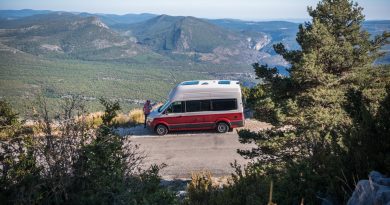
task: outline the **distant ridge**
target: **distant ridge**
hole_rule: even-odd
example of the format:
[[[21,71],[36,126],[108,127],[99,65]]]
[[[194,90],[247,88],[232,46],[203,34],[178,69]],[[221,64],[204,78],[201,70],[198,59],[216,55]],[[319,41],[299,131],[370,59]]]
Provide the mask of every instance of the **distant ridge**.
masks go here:
[[[123,15],[107,14],[94,14],[83,12],[71,12],[23,9],[24,10],[0,10],[0,29],[9,29],[1,31],[0,38],[5,46],[31,54],[59,58],[72,58],[84,60],[138,62],[152,62],[182,64],[195,63],[237,65],[249,65],[256,62],[282,68],[288,66],[284,60],[274,52],[272,44],[282,42],[289,49],[300,49],[295,39],[299,24],[286,21],[247,21],[235,19],[205,19],[188,16],[180,16],[158,15],[145,13],[141,14],[127,14]],[[377,35],[390,30],[390,20],[371,20],[363,23],[363,27],[368,30],[370,34]],[[390,46],[386,46],[382,49],[388,53],[384,58],[380,59],[375,63],[390,63]]]

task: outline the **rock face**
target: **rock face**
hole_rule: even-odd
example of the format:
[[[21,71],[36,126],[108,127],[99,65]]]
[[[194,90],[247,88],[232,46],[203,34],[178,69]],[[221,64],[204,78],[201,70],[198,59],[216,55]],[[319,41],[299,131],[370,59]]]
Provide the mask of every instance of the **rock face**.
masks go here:
[[[390,178],[386,178],[378,172],[372,171],[369,175],[369,180],[360,180],[357,185],[351,197],[348,201],[347,205],[385,205],[390,205]]]

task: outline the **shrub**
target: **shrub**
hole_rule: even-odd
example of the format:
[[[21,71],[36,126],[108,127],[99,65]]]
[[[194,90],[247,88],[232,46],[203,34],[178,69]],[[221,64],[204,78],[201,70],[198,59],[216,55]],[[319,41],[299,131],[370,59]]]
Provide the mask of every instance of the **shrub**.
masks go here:
[[[168,190],[160,186],[159,170],[163,167],[155,165],[145,170],[141,168],[144,157],[139,151],[138,145],[134,145],[129,141],[116,135],[112,131],[113,120],[121,106],[116,102],[101,101],[106,108],[105,113],[101,115],[102,123],[97,129],[90,129],[87,123],[86,116],[82,102],[75,98],[69,99],[63,104],[64,112],[57,117],[56,132],[51,132],[51,120],[46,108],[46,100],[42,98],[40,108],[35,116],[42,118],[43,135],[39,136],[32,133],[14,132],[5,140],[1,140],[0,159],[0,200],[6,204],[176,204],[175,195]],[[78,117],[74,117],[77,113]]]
[[[10,104],[4,100],[0,100],[0,140],[2,139],[6,139],[9,137],[14,135],[19,129],[21,125],[18,119],[18,113],[14,112],[12,109]]]
[[[103,121],[102,118],[103,112],[93,112],[95,113],[91,113],[85,116],[78,116],[77,119],[80,123],[82,121],[80,120],[85,120],[85,122],[88,126],[89,127],[93,128],[97,128],[102,125]]]
[[[188,197],[188,203],[191,204],[210,204],[211,196],[213,193],[215,188],[213,186],[211,177],[211,173],[208,171],[204,171],[200,172],[193,172],[191,176],[191,180],[187,187]]]
[[[236,171],[232,174],[232,178],[227,181],[227,184],[219,185],[213,183],[210,172],[198,172],[192,174],[191,182],[188,184],[187,189],[188,194],[183,204],[194,205],[207,205],[211,204],[216,205],[240,205],[244,204],[248,205],[267,204],[268,186],[271,180],[258,173],[253,171],[253,169],[247,168],[242,169],[238,164],[234,163],[232,165]]]

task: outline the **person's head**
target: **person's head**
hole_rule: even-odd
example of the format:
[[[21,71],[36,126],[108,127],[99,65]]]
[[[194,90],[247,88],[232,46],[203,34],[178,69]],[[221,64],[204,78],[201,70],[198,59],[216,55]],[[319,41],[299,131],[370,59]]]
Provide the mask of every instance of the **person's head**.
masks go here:
[[[150,100],[147,100],[146,103],[149,104],[150,104]]]

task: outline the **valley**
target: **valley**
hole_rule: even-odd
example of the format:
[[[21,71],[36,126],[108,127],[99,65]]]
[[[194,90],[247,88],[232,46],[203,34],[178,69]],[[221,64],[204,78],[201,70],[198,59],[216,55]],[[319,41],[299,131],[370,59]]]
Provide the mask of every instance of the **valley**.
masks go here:
[[[163,101],[171,88],[178,82],[195,79],[228,79],[241,81],[244,86],[254,86],[257,82],[251,64],[257,62],[277,67],[280,73],[285,75],[288,65],[280,56],[276,54],[271,46],[282,41],[290,50],[299,48],[295,40],[298,24],[284,21],[256,22],[227,19],[201,19],[193,17],[146,14],[136,14],[118,15],[26,10],[1,10],[0,15],[0,97],[11,102],[24,117],[32,108],[36,95],[40,94],[48,98],[52,112],[60,106],[61,99],[71,95],[81,95],[86,100],[89,111],[93,112],[101,109],[98,99],[102,97],[120,101],[124,113],[136,107],[147,98],[157,102]],[[371,34],[378,34],[390,30],[390,21],[367,21],[364,25]],[[389,53],[379,60],[377,64],[389,64]],[[387,52],[389,48],[384,46],[383,51]]]

